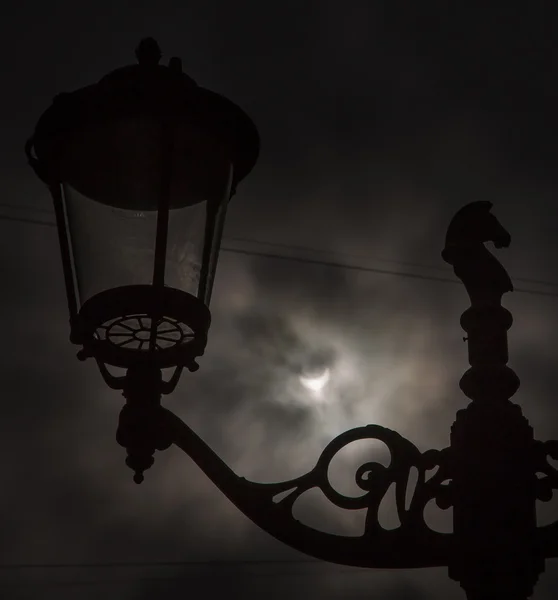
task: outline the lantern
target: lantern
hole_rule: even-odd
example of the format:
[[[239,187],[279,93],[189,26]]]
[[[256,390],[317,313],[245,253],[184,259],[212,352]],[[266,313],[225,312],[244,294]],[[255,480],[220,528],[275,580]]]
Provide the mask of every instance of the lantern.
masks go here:
[[[136,51],[138,64],[118,69],[91,86],[57,96],[39,121],[26,150],[35,172],[50,188],[55,207],[70,316],[71,341],[82,346],[80,358],[95,357],[105,375],[107,365],[128,369],[180,367],[196,370],[196,358],[204,353],[210,321],[209,306],[227,205],[238,184],[255,165],[260,144],[256,128],[246,114],[226,98],[202,88],[182,71],[180,59],[172,58],[167,67],[159,64],[161,53],[154,39],[143,40]]]

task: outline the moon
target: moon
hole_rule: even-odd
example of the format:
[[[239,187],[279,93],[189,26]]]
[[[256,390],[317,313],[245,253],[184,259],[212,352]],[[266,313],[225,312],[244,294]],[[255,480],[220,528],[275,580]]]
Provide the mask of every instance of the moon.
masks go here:
[[[318,392],[322,390],[326,386],[329,381],[331,373],[329,368],[325,368],[322,372],[316,375],[310,376],[300,376],[300,383],[307,389],[314,392]]]

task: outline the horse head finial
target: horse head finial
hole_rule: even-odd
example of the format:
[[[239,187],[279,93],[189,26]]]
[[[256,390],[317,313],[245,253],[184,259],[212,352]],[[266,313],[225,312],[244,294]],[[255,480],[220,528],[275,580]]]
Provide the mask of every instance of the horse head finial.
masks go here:
[[[447,230],[445,246],[442,252],[442,258],[454,267],[454,272],[463,282],[474,304],[489,304],[500,303],[502,294],[513,290],[513,286],[508,274],[502,265],[487,249],[484,244],[490,241],[497,248],[509,247],[512,237],[491,212],[493,204],[488,201],[476,201],[465,206],[458,211],[453,218]]]
[[[493,205],[491,201],[476,201],[465,206],[456,213],[451,222],[447,231],[445,248],[442,253],[443,259],[450,264],[454,264],[455,256],[463,249],[468,249],[492,241],[496,248],[509,247],[512,238],[491,212]]]

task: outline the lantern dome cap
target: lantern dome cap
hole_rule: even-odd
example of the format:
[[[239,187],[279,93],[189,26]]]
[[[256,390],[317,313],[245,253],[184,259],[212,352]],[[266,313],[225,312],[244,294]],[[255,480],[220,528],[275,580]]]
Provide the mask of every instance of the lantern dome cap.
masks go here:
[[[259,152],[259,135],[253,122],[243,110],[225,97],[197,85],[193,79],[183,72],[181,60],[176,57],[171,58],[168,66],[160,64],[161,52],[158,44],[152,37],[140,41],[136,51],[138,63],[117,69],[104,76],[98,83],[55,97],[52,104],[39,119],[34,135],[26,147],[31,161],[33,149],[40,166],[40,176],[49,183],[72,180],[83,176],[83,166],[76,166],[76,156],[83,155],[84,132],[124,119],[144,116],[162,121],[175,120],[191,122],[202,128],[216,139],[233,164],[232,190],[254,168]]]

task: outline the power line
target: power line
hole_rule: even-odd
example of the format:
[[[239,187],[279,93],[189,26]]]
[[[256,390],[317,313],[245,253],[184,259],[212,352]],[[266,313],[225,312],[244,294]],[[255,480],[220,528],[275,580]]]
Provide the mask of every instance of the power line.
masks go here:
[[[223,247],[222,251],[272,259],[287,260],[309,264],[366,272],[398,276],[447,283],[462,285],[461,281],[457,279],[446,278],[407,272],[354,265],[343,263],[283,255]],[[514,292],[519,293],[552,297],[558,297],[558,292],[549,292],[527,289],[529,288],[514,288]],[[550,283],[546,285],[558,285]]]
[[[117,570],[129,568],[140,568],[183,567],[210,567],[211,571],[204,573],[196,572],[197,576],[206,576],[209,572],[213,576],[236,575],[240,566],[258,569],[250,572],[250,577],[271,577],[286,576],[293,578],[304,576],[314,576],[318,573],[314,569],[310,570],[275,569],[264,571],[259,569],[267,566],[278,567],[290,565],[303,566],[315,566],[321,571],[325,570],[336,575],[359,575],[382,571],[391,571],[391,569],[358,567],[332,563],[310,558],[298,559],[262,559],[163,561],[88,563],[5,564],[0,567],[3,571],[24,570],[28,578],[29,570],[55,570],[104,569]],[[95,579],[67,579],[59,580],[43,579],[20,581],[15,580],[4,582],[4,585],[15,587],[66,587],[110,585],[122,585],[142,583],[191,582],[192,574],[152,576],[136,576],[129,574],[116,579],[103,577],[99,574]],[[230,570],[223,569],[230,566]]]
[[[323,249],[319,249],[303,245],[298,245],[260,240],[235,236],[226,236],[225,240],[229,241],[252,244],[263,246],[276,247],[291,250],[298,250],[320,254],[325,254],[342,256],[352,258],[373,260],[381,262],[391,263],[416,268],[420,268],[447,272],[447,268],[436,265],[430,265],[422,263],[410,262],[368,255],[335,251]]]
[[[460,283],[458,280],[447,278],[404,272],[393,270],[375,268],[317,259],[312,259],[295,256],[282,255],[273,253],[263,252],[226,247],[221,247],[221,251],[270,259],[287,260],[309,264],[367,272],[407,277],[449,283]],[[0,220],[13,221],[52,227],[56,227],[55,222],[37,220],[24,217],[19,217],[0,215]]]
[[[297,256],[291,256],[282,254],[234,248],[223,246],[220,251],[269,259],[284,260],[300,263],[364,272],[396,276],[446,283],[462,285],[460,281],[454,278],[439,277],[437,276],[364,266],[341,262],[313,259]],[[45,221],[23,217],[0,215],[0,220],[26,223],[51,227],[56,227],[55,222]],[[514,292],[534,295],[552,297],[558,297],[558,292],[549,292],[524,288],[515,288]],[[558,283],[530,280],[548,286],[558,286]]]
[[[135,577],[131,575],[123,578],[114,578],[51,580],[15,582],[0,584],[0,589],[4,588],[30,591],[39,587],[43,589],[58,589],[78,587],[127,586],[142,584],[177,584],[182,583],[191,585],[195,577],[205,578],[209,576],[213,578],[227,576],[233,577],[238,576],[238,572],[230,571],[229,573],[215,572],[200,575],[147,577],[143,576]],[[323,563],[327,570],[328,574],[338,577],[347,577],[367,575],[373,575],[378,571],[384,571],[388,569],[381,569],[350,567],[345,567],[328,563]],[[245,575],[252,580],[266,577],[296,579],[308,577],[324,576],[312,571],[266,571],[262,572],[255,571]]]
[[[7,215],[0,215],[0,220],[18,222],[32,224],[40,225],[50,227],[56,227],[56,223],[49,221],[44,221],[27,217],[18,217]]]
[[[21,205],[5,203],[0,203],[0,208],[6,208],[10,209],[19,210],[31,211],[40,212],[46,214],[50,216],[54,216],[54,212],[50,209],[45,208],[36,206],[28,205]]]
[[[46,571],[106,569],[115,570],[144,568],[210,567],[211,570],[205,573],[197,571],[196,576],[207,576],[208,574],[222,576],[238,574],[238,567],[246,567],[250,569],[250,577],[286,577],[293,578],[317,575],[316,569],[284,569],[261,570],[262,567],[311,566],[316,567],[321,571],[325,570],[336,575],[359,575],[391,570],[383,568],[365,568],[332,563],[310,558],[302,559],[257,559],[223,560],[159,561],[94,563],[0,564],[0,569],[4,571],[25,571],[27,579],[31,570],[37,572]],[[104,578],[100,573],[93,579],[62,579],[58,580],[44,579],[0,582],[0,586],[23,587],[86,587],[108,585],[121,585],[147,583],[191,582],[192,574],[152,576],[135,576],[131,573],[119,578]]]
[[[349,258],[364,259],[396,264],[413,268],[417,268],[447,272],[447,267],[436,265],[398,260],[375,256],[319,249],[303,245],[288,244],[235,236],[225,236],[224,241],[237,242],[248,244],[281,248],[289,250],[300,250],[306,252],[343,256]],[[20,206],[5,203],[0,203],[0,207],[39,212],[53,217],[53,212],[48,209],[28,205]],[[531,284],[553,287],[558,287],[558,282],[551,282],[544,280],[521,277],[513,277],[515,281]],[[39,225],[55,226],[55,223],[26,218],[18,217],[16,219]],[[10,220],[9,216],[0,216],[1,220]],[[229,248],[224,251],[231,251]]]
[[[192,583],[193,575],[149,577],[128,575],[127,577],[117,578],[51,580],[16,582],[10,582],[2,585],[13,588],[26,589],[37,587],[46,588],[81,587],[145,584],[166,583]],[[337,576],[371,575],[379,571],[385,571],[389,569],[362,568],[337,565],[321,561],[315,561],[320,563],[328,573]],[[257,571],[248,573],[250,578],[281,577],[292,579],[303,577],[314,577],[318,574],[313,571],[283,571]],[[222,571],[217,573],[214,571],[200,576],[205,577],[210,576],[213,577],[226,575]],[[231,570],[227,575],[238,576],[238,572]]]
[[[382,274],[401,276],[426,280],[436,281],[440,282],[460,284],[461,282],[455,279],[391,270],[372,267],[368,267],[340,262],[306,258],[251,250],[224,247],[220,249],[227,252],[271,259],[287,260],[309,264],[337,268]]]
[[[224,239],[228,241],[260,245],[261,246],[276,247],[291,250],[298,250],[320,254],[325,254],[343,256],[348,258],[365,259],[401,265],[410,267],[441,271],[447,272],[447,268],[437,265],[405,261],[361,254],[335,251],[320,249],[302,245],[289,244],[236,236],[226,236]],[[46,215],[53,216],[54,214],[52,210],[37,206],[25,205],[20,206],[7,203],[0,203],[0,207],[28,211],[35,211]],[[552,282],[536,279],[520,277],[514,277],[515,281],[553,287],[558,287],[558,282]],[[37,224],[47,224],[47,222],[34,223]]]
[[[404,266],[447,272],[449,268],[436,265],[403,261],[399,260],[367,255],[326,250],[322,249],[318,249],[302,245],[294,245],[276,242],[272,242],[241,237],[231,236],[225,236],[227,241],[237,242],[289,249],[298,249],[307,252],[344,256],[351,258],[370,259],[375,261],[398,264]],[[514,277],[514,280],[523,282],[554,287],[558,287],[558,282],[551,282],[542,280],[520,277]]]
[[[85,569],[124,568],[169,567],[173,568],[180,567],[193,566],[214,567],[251,565],[278,565],[301,564],[317,564],[315,565],[327,564],[317,559],[309,558],[297,558],[293,559],[221,559],[199,560],[167,561],[146,561],[124,562],[101,562],[77,563],[0,563],[0,571],[17,570],[46,569],[46,570],[57,569]]]

